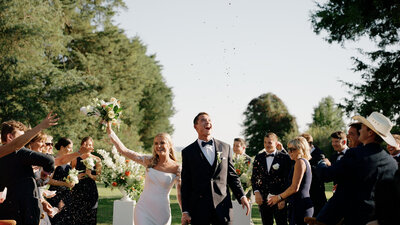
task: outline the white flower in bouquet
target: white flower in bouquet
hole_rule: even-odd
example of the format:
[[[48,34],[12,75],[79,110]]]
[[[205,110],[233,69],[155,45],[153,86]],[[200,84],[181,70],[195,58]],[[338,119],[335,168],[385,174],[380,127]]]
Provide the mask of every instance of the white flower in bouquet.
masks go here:
[[[65,182],[67,182],[69,184],[78,184],[79,182],[78,176],[79,172],[79,171],[74,168],[70,170],[69,171],[67,178],[65,178]]]
[[[82,160],[82,162],[85,166],[87,169],[92,170],[93,170],[96,162],[92,157],[87,157],[86,159]]]
[[[107,122],[111,122],[119,127],[121,122],[119,118],[122,114],[122,108],[120,105],[120,101],[113,97],[112,97],[109,102],[105,102],[104,100],[100,100],[96,98],[94,100],[93,98],[94,103],[93,105],[89,105],[85,107],[81,107],[80,110],[82,113],[88,116],[95,116],[100,117],[100,124],[103,130],[107,124]]]
[[[143,182],[144,172],[143,167],[136,163],[127,159],[119,154],[114,146],[111,151],[112,155],[111,157],[110,153],[103,150],[96,150],[101,155],[102,159],[102,168],[101,179],[104,183],[105,187],[118,188],[123,191],[127,193],[130,197],[137,200],[141,193],[143,189]]]

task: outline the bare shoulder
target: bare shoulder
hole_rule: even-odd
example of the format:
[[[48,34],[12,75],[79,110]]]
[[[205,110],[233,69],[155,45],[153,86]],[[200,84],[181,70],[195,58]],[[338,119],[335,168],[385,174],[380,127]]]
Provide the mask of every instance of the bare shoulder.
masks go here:
[[[297,167],[301,169],[305,169],[306,167],[306,162],[304,160],[300,159],[296,159],[295,162],[295,167]]]

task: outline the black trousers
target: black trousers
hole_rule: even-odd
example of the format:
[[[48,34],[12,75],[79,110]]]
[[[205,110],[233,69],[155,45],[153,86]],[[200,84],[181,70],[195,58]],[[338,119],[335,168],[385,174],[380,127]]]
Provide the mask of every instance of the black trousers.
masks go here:
[[[280,210],[278,209],[277,205],[275,205],[271,207],[266,203],[264,203],[258,207],[260,212],[263,225],[272,225],[274,224],[274,220],[273,222],[274,218],[276,222],[276,225],[286,225],[288,224],[288,220],[287,209],[286,207]]]

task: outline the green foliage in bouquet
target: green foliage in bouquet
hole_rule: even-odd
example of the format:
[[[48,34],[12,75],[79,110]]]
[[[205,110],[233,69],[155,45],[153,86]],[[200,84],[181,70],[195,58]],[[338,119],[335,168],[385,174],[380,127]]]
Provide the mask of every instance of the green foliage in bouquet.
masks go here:
[[[113,156],[111,157],[109,152],[101,149],[97,150],[102,159],[102,166],[101,181],[105,183],[105,187],[117,188],[121,188],[126,191],[130,198],[137,200],[143,190],[144,180],[144,167],[132,161],[127,159],[119,154],[114,146],[112,152]]]
[[[101,121],[100,120],[101,127],[103,130],[106,126],[108,122],[112,122],[113,125],[117,125],[119,127],[121,122],[119,118],[122,114],[122,108],[120,105],[120,101],[113,97],[112,97],[109,102],[105,102],[104,100],[100,100],[97,98],[94,99],[94,103],[95,104],[82,107],[81,107],[80,111],[84,114],[88,116],[93,116],[100,117]]]
[[[252,168],[252,164],[251,160],[249,160],[243,155],[236,155],[234,158],[234,167],[239,178],[244,191],[247,193],[251,186],[251,178]]]

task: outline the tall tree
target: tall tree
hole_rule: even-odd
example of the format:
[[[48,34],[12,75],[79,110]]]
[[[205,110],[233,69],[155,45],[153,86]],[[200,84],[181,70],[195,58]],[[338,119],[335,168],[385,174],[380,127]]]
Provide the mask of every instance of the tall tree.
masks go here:
[[[90,103],[94,97],[106,99],[113,97],[120,99],[124,108],[120,137],[128,146],[139,148],[144,145],[145,149],[151,151],[149,142],[155,134],[162,131],[167,132],[173,131],[169,118],[174,112],[172,104],[173,95],[170,87],[166,85],[161,73],[161,66],[152,55],[147,55],[147,50],[138,37],[128,39],[123,30],[112,24],[112,18],[120,7],[124,7],[123,0],[99,0],[95,1],[79,0],[60,1],[20,0],[0,1],[0,28],[4,31],[0,36],[0,116],[3,120],[14,119],[35,125],[49,109],[54,109],[62,118],[57,126],[51,129],[51,134],[56,137],[67,136],[76,141],[88,134],[96,139],[96,146],[106,147],[108,141],[103,131],[99,131],[96,119],[79,114],[79,108]]]
[[[331,140],[330,136],[332,132],[339,131],[345,131],[345,124],[343,120],[343,110],[336,105],[333,98],[330,96],[323,98],[315,108],[312,116],[313,120],[309,127],[307,133],[309,133],[313,136],[314,144],[324,151],[329,157],[333,152],[331,145]]]
[[[269,132],[274,132],[280,139],[284,146],[290,138],[298,134],[298,127],[294,116],[290,115],[287,108],[281,99],[271,93],[266,94],[263,94],[256,98],[250,101],[244,113],[245,119],[243,124],[244,130],[244,135],[249,145],[247,149],[248,154],[252,156],[257,154],[260,150],[264,148],[263,143],[265,134]]]
[[[400,51],[399,46],[400,40],[399,36],[400,32],[400,1],[396,0],[356,0],[352,1],[340,0],[330,0],[321,4],[317,3],[317,9],[312,12],[311,19],[314,30],[318,35],[321,31],[326,31],[327,35],[326,40],[330,43],[335,42],[343,44],[347,41],[356,41],[362,37],[367,37],[375,43],[378,49],[377,50],[368,52],[360,51],[368,60],[362,60],[355,57],[353,58],[355,65],[354,71],[360,73],[364,83],[356,83],[344,82],[350,90],[349,93],[353,95],[351,98],[346,98],[346,102],[343,106],[348,114],[355,113],[364,115],[368,115],[373,111],[379,111],[394,120],[400,125],[400,119],[399,115],[400,109]],[[396,127],[397,131],[400,131],[399,126]]]

